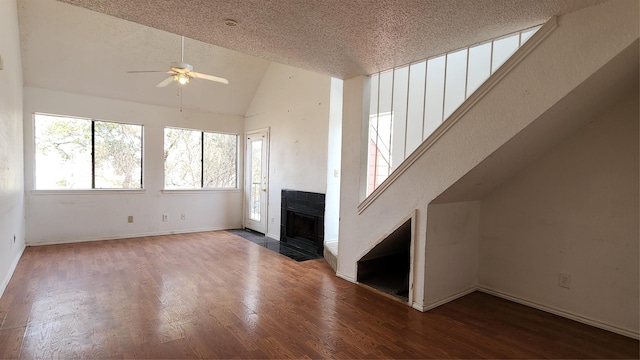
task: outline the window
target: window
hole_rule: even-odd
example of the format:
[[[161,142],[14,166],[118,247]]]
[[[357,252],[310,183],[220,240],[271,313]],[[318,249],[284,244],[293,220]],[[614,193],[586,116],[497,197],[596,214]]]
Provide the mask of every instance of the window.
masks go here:
[[[521,46],[541,27],[539,26],[479,44],[371,75],[368,138],[367,197],[424,141],[475,91]]]
[[[225,188],[237,188],[238,135],[173,128],[165,128],[164,137],[165,189]]]
[[[39,190],[74,189],[142,189],[142,126],[82,118],[54,115],[34,114],[35,149],[35,188]]]

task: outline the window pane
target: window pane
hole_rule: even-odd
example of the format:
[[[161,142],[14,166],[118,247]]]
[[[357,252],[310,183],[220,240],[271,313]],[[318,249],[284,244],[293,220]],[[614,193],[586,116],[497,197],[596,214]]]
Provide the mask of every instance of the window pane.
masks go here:
[[[379,74],[375,74],[371,76],[370,81],[370,115],[372,116],[378,112],[378,96],[379,78]]]
[[[367,194],[371,193],[375,188],[375,163],[376,143],[375,145],[376,132],[375,127],[377,126],[378,116],[378,100],[379,74],[371,75],[370,82],[370,97],[369,120],[369,125],[368,130],[369,134],[368,139],[368,150],[367,181]]]
[[[189,130],[165,128],[165,136],[164,140],[165,148],[164,158],[165,162],[165,188],[169,189],[192,188],[201,188],[201,151],[202,147],[201,140],[201,132]]]
[[[251,175],[250,173],[251,181],[251,189],[250,210],[249,215],[250,219],[260,222],[261,218],[261,201],[262,171],[262,160],[263,150],[262,148],[263,140],[254,140],[250,142],[251,162]]]
[[[392,145],[391,158],[391,164],[392,170],[395,170],[405,158],[404,148],[405,140],[405,135],[407,115],[408,78],[408,65],[394,70],[393,113]]]
[[[465,98],[466,69],[467,65],[467,48],[459,51],[451,53],[447,55],[446,75],[445,106],[444,104],[444,119],[448,118],[463,102]]]
[[[442,123],[443,117],[444,84],[445,80],[445,56],[442,56],[428,60],[427,67],[427,81],[425,99],[425,126],[423,136],[423,140],[425,139]]]
[[[204,187],[209,188],[233,188],[237,187],[236,173],[237,169],[237,135],[213,133],[204,132],[204,160],[203,164],[204,170]]]
[[[391,155],[389,146],[390,136],[390,130],[392,122],[392,117],[391,113],[387,112],[379,114],[378,119],[378,128],[376,132],[377,136],[376,148],[375,173],[375,187],[379,186],[388,176],[390,172],[390,157]]]
[[[375,141],[377,152],[376,164],[375,188],[388,176],[390,170],[392,118],[391,109],[392,103],[393,81],[393,71],[388,71],[380,74],[379,91],[379,100],[378,117],[377,122],[372,129],[375,134]]]
[[[496,71],[519,47],[519,34],[515,34],[498,40],[493,41],[493,54],[492,69],[492,73]]]
[[[527,40],[541,28],[541,26],[538,26],[525,31],[522,31],[521,33],[520,46],[522,46]]]
[[[91,137],[91,121],[86,119],[53,116],[36,114],[35,119],[35,189],[88,189],[92,188]]]
[[[469,48],[469,58],[467,90],[466,97],[468,97],[490,76],[491,56],[491,42]]]
[[[95,134],[95,188],[141,188],[142,150],[142,126],[99,121],[94,121]]]
[[[408,110],[407,127],[406,152],[407,157],[418,147],[422,141],[423,120],[424,108],[424,97],[426,68],[426,61],[410,65],[409,78]]]
[[[383,113],[390,112],[392,103],[393,77],[393,71],[382,72],[379,76],[380,79],[379,84],[379,107],[378,112]]]

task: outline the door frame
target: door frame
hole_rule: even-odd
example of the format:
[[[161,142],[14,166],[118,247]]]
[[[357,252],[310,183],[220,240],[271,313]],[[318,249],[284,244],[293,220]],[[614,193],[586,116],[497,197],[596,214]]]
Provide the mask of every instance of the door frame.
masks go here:
[[[248,168],[248,163],[247,158],[249,155],[247,138],[248,136],[262,133],[266,133],[265,140],[265,163],[263,167],[265,171],[266,177],[265,186],[266,190],[265,197],[265,210],[264,214],[265,224],[265,237],[269,230],[268,212],[269,202],[269,169],[270,147],[270,128],[266,127],[245,132],[243,141],[244,151],[243,166],[244,170],[243,175],[243,193],[242,197],[243,205],[243,219],[242,224],[243,228],[246,228],[247,220],[248,217],[247,198],[250,194],[251,189],[247,187],[247,180],[249,179],[251,172]]]

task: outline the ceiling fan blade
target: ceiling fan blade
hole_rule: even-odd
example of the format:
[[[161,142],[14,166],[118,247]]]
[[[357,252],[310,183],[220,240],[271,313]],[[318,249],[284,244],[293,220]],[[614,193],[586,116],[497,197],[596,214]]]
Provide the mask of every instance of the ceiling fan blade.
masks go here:
[[[225,84],[229,84],[229,82],[227,79],[215,76],[199,73],[192,71],[188,73],[189,77],[213,81]]]
[[[156,85],[156,87],[165,87],[171,83],[173,80],[174,82],[174,77],[172,76],[170,76],[168,77]]]
[[[150,70],[146,71],[142,70],[144,71],[127,71],[127,73],[167,73],[167,71],[165,70]]]

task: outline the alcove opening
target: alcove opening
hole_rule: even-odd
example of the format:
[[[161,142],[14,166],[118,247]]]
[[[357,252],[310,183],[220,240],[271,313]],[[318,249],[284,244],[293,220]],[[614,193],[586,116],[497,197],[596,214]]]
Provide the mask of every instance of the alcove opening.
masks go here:
[[[360,283],[390,295],[404,302],[408,302],[410,285],[411,253],[411,248],[412,228],[411,223],[412,219],[409,219],[390,234],[374,247],[357,262],[357,281]]]

